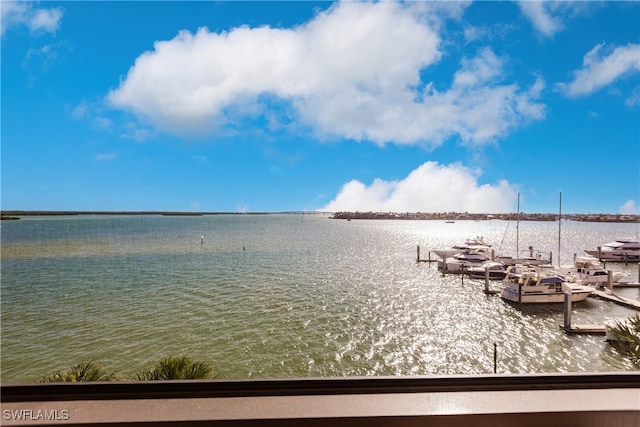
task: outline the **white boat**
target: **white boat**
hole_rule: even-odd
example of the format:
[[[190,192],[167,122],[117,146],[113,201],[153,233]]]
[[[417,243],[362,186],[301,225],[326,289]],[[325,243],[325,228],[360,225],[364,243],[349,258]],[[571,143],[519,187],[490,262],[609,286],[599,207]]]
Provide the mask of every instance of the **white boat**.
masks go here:
[[[490,258],[491,248],[491,244],[487,243],[482,236],[478,236],[478,237],[466,239],[464,244],[456,245],[452,246],[451,249],[437,249],[432,252],[444,260],[447,258],[450,258],[457,254],[461,253],[465,251],[470,251],[481,252],[486,254],[488,259]]]
[[[499,262],[491,261],[486,261],[481,264],[476,266],[472,266],[467,269],[467,273],[473,278],[484,279],[486,276],[486,271],[489,271],[489,280],[502,280],[506,276],[507,268],[505,265]]]
[[[453,255],[438,262],[438,269],[446,273],[466,273],[470,267],[477,266],[490,259],[490,255],[482,250],[468,249],[461,252],[453,254]]]
[[[640,240],[632,238],[621,238],[614,241],[606,243],[598,248],[594,249],[585,250],[585,252],[597,258],[601,261],[634,262],[640,261]]]
[[[590,256],[576,257],[572,266],[564,266],[555,270],[564,276],[567,281],[595,287],[606,286],[608,282],[608,270],[605,269],[597,258]],[[630,274],[623,272],[612,272],[612,284],[626,281],[630,281]]]
[[[519,264],[540,265],[551,264],[551,259],[544,258],[542,254],[538,252],[537,256],[519,257],[515,257],[509,256],[499,255],[495,257],[495,261],[496,261],[508,266]]]
[[[566,279],[557,273],[552,271],[544,270],[539,267],[523,265],[516,265],[508,268],[507,273],[502,282],[501,297],[506,300],[519,303],[563,303],[566,291],[571,292],[571,302],[578,302],[586,299],[593,290],[587,287],[578,286],[574,287],[566,283]]]

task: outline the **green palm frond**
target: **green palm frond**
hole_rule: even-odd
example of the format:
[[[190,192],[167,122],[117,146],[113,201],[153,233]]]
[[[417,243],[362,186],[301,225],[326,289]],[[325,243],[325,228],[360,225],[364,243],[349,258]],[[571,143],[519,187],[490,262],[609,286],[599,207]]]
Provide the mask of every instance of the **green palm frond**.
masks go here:
[[[206,362],[192,361],[187,355],[178,357],[174,355],[161,360],[153,369],[138,371],[132,379],[145,381],[164,380],[195,379],[201,379],[210,378],[213,371],[212,366]]]
[[[611,332],[614,336],[616,340],[609,341],[611,345],[623,354],[631,359],[635,364],[640,364],[640,314],[638,314],[624,321],[616,321],[615,326],[611,328]]]
[[[113,381],[117,379],[114,373],[109,373],[103,369],[103,368],[91,361],[89,362],[82,362],[72,366],[70,370],[64,372],[62,371],[58,371],[49,376],[42,378],[41,382],[83,382],[106,381]]]

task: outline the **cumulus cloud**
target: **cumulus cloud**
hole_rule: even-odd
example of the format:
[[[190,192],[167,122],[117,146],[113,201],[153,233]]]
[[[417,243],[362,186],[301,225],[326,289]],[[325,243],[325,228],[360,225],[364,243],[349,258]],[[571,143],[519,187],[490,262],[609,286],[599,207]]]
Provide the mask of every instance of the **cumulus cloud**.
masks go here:
[[[156,42],[153,50],[140,55],[118,86],[106,96],[113,106],[129,111],[161,130],[183,135],[211,133],[240,116],[262,114],[270,98],[287,103],[290,108],[283,109],[295,120],[318,134],[384,143],[389,142],[404,144],[426,143],[436,145],[454,135],[472,144],[491,141],[527,121],[544,117],[544,106],[537,102],[536,91],[501,82],[506,58],[497,57],[490,49],[481,50],[477,57],[464,60],[452,86],[446,90],[436,90],[433,84],[421,79],[421,74],[442,57],[438,18],[444,11],[421,3],[380,2],[376,3],[341,2],[320,13],[308,23],[292,29],[239,27],[223,33],[213,33],[203,27],[194,34],[183,30],[173,40]],[[459,14],[461,6],[446,9],[448,16]]]
[[[561,18],[553,15],[552,7],[553,3],[544,1],[520,1],[518,4],[523,14],[529,19],[536,30],[547,37],[552,36],[563,28],[563,24]]]
[[[587,2],[554,1],[548,1],[527,0],[523,1],[519,1],[518,5],[522,13],[531,23],[538,33],[545,37],[551,37],[564,29],[564,22],[576,15],[586,13],[591,9],[595,7],[600,7],[597,5],[593,6]]]
[[[471,212],[511,212],[517,192],[507,181],[501,181],[492,185],[478,183],[480,171],[472,170],[460,164],[442,165],[436,162],[426,162],[412,172],[405,179],[394,181],[376,179],[368,186],[356,180],[344,184],[335,199],[319,210],[332,212],[343,211],[369,211],[402,212],[412,211],[431,212],[466,211]]]
[[[34,6],[33,2],[3,1],[0,9],[1,19],[0,34],[4,35],[7,30],[14,27],[25,26],[33,33],[54,33],[58,30],[63,14],[63,9],[58,7],[56,8],[39,8]]]
[[[619,79],[631,74],[640,72],[640,44],[629,44],[625,46],[620,46],[613,49],[608,48],[603,44],[598,44],[585,55],[583,59],[583,65],[581,69],[574,72],[574,80],[568,83],[560,83],[556,86],[567,96],[572,97],[576,97],[590,94],[610,84]]]
[[[631,199],[627,201],[620,207],[619,212],[620,214],[629,215],[636,214],[640,214],[640,208],[636,202],[637,201],[635,201]]]

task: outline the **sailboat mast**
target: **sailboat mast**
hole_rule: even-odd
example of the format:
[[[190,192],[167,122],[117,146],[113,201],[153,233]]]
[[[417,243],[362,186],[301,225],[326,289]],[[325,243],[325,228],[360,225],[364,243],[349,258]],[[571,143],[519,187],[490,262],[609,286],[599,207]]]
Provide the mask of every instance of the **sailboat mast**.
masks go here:
[[[520,193],[518,193],[517,204],[517,214],[516,235],[516,257],[520,256],[519,255],[519,230],[520,210]]]
[[[558,266],[562,265],[561,264],[560,252],[561,248],[561,230],[562,210],[562,192],[560,192],[559,197],[559,216],[558,237]]]

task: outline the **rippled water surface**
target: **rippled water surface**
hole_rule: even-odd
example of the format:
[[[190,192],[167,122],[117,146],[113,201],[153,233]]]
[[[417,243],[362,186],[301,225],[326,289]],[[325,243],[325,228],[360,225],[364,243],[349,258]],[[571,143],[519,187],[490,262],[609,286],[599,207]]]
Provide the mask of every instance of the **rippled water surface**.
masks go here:
[[[484,282],[439,274],[433,265],[415,262],[417,244],[426,258],[430,249],[447,247],[481,234],[502,253],[515,253],[515,224],[502,221],[458,221],[452,225],[439,221],[355,221],[329,220],[326,215],[214,215],[198,217],[130,216],[83,216],[63,218],[26,218],[2,223],[1,375],[4,382],[30,382],[79,362],[92,360],[126,377],[166,356],[184,354],[213,363],[221,378],[389,375],[476,374],[493,372],[493,343],[497,345],[499,373],[531,373],[635,370],[634,366],[603,342],[603,336],[566,336],[562,330],[562,305],[514,306],[497,297],[483,294]],[[561,262],[570,262],[573,255],[619,237],[637,234],[639,225],[566,222],[562,224]],[[558,255],[558,222],[521,222],[519,248],[533,247]],[[634,315],[632,310],[591,298],[574,305],[573,322],[587,324],[601,323],[608,318]],[[638,266],[609,265],[638,275]],[[638,288],[616,291],[637,300]]]

